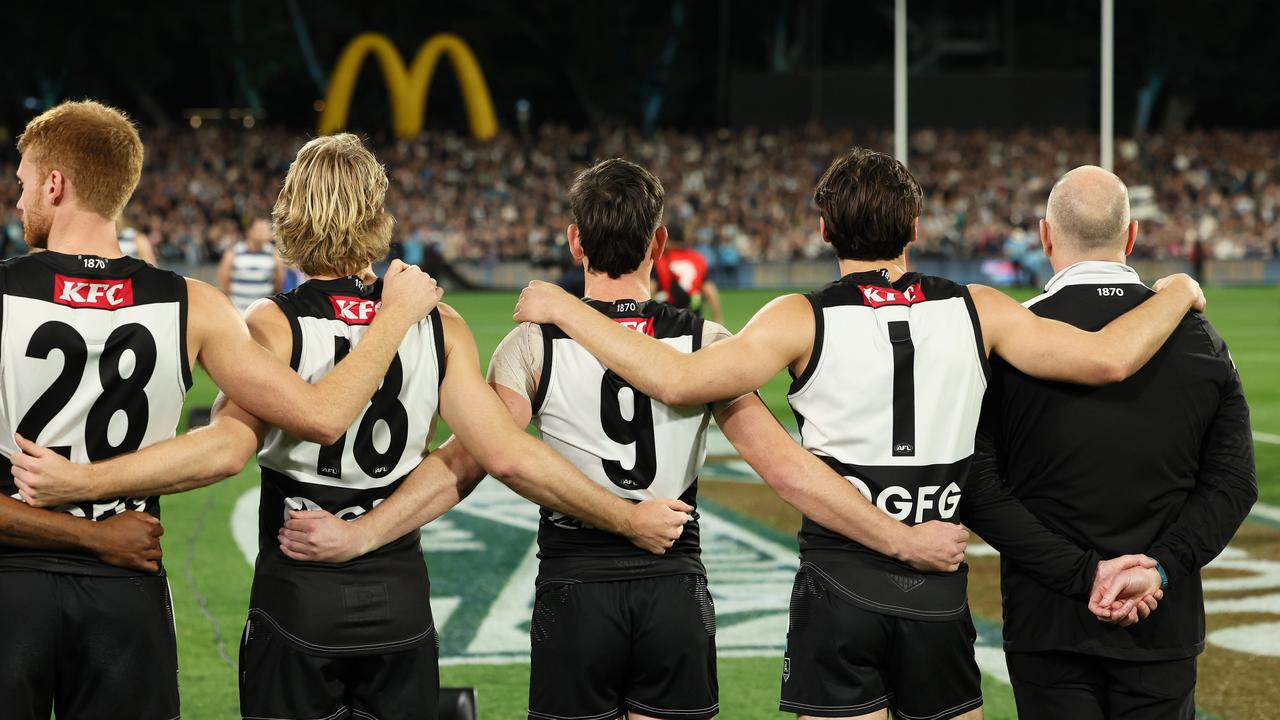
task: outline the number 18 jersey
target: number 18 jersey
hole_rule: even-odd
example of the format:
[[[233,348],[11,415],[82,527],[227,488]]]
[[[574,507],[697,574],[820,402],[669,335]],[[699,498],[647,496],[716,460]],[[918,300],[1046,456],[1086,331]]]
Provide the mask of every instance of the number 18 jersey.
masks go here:
[[[15,432],[78,463],[102,461],[173,437],[191,379],[186,340],[187,292],[186,279],[129,257],[113,258],[39,252],[0,263],[0,492],[20,499],[11,475],[9,457],[17,451],[13,437]],[[32,569],[75,574],[126,576],[141,573],[108,566],[85,553],[0,547],[0,569]],[[94,521],[132,510],[159,515],[159,500],[152,498],[114,498],[65,505],[55,509]]]
[[[327,446],[305,441],[279,429],[271,429],[259,455],[262,477],[259,519],[259,550],[250,605],[250,623],[267,623],[308,653],[334,655],[386,652],[415,646],[429,639],[432,628],[428,602],[429,582],[416,530],[370,553],[344,563],[295,562],[280,553],[277,535],[290,510],[321,509],[349,522],[384,502],[426,454],[438,405],[439,387],[444,375],[444,347],[441,320],[438,309],[408,330],[380,385],[356,423],[336,442]],[[272,299],[290,322],[293,336],[291,365],[307,382],[318,382],[361,341],[380,306],[381,281],[369,287],[353,276],[334,280],[312,280]]]

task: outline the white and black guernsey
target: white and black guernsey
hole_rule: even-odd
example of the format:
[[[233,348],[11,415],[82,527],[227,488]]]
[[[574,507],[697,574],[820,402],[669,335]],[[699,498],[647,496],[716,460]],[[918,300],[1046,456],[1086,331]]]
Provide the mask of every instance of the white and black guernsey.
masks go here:
[[[262,477],[259,522],[259,550],[250,604],[250,623],[266,622],[301,649],[312,654],[333,655],[380,653],[416,646],[430,639],[433,631],[428,599],[429,579],[416,530],[368,554],[344,563],[296,562],[281,554],[276,537],[290,509],[322,509],[350,522],[386,499],[426,455],[438,404],[440,383],[445,373],[442,322],[438,310],[409,329],[374,397],[347,433],[334,444],[324,446],[302,440],[279,429],[271,430],[259,455]],[[334,280],[313,280],[272,299],[290,322],[293,335],[291,365],[308,383],[320,380],[361,341],[380,306],[381,281],[368,287],[352,276]]]
[[[638,502],[653,498],[677,498],[696,507],[697,479],[705,458],[705,433],[710,417],[709,406],[683,407],[665,405],[641,394],[554,325],[543,325],[544,352],[542,372],[532,405],[534,422],[546,444],[558,452],[590,479],[619,497]],[[706,575],[700,556],[698,516],[696,512],[671,550],[659,557],[638,548],[624,537],[591,527],[574,518],[543,508],[539,530],[540,580],[613,581],[687,573]],[[695,313],[652,301],[586,301],[589,305],[617,322],[655,338],[682,352],[694,352],[702,346],[703,320]]]
[[[239,242],[230,250],[233,254],[230,276],[230,298],[235,306],[241,313],[245,313],[253,303],[272,294],[275,289],[275,280],[278,261],[272,245],[265,245],[257,251],[251,250],[245,242]]]
[[[800,426],[803,445],[847,479],[885,513],[913,526],[932,520],[958,522],[957,511],[974,448],[974,439],[989,371],[976,310],[966,287],[942,278],[908,273],[891,284],[883,270],[851,274],[807,295],[817,321],[810,363],[791,385],[789,400]],[[954,573],[922,573],[804,518],[799,536],[802,564],[823,575],[858,605],[885,614],[920,620],[951,620],[966,611],[966,566]]]
[[[191,379],[186,336],[187,290],[185,278],[129,257],[112,259],[42,251],[0,263],[0,492],[18,499],[8,458],[17,450],[13,438],[15,432],[80,464],[104,460],[174,437]],[[110,566],[85,553],[0,547],[0,569],[32,569],[83,575],[130,576],[142,573]],[[57,510],[97,521],[128,511],[143,511],[159,517],[159,503],[155,497],[129,497],[61,505]]]

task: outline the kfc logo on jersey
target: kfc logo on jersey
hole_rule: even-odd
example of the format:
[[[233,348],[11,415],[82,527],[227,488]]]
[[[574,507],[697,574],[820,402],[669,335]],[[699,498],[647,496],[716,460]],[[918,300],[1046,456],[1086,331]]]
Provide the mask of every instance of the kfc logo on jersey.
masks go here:
[[[918,282],[908,287],[905,291],[899,291],[892,288],[870,285],[859,285],[866,305],[874,308],[894,305],[909,306],[926,299]]]
[[[132,283],[130,278],[114,280],[88,279],[70,277],[55,273],[54,286],[54,302],[76,308],[115,309],[134,305]]]
[[[369,300],[356,297],[332,296],[330,298],[335,318],[349,325],[369,325],[372,321],[381,305],[381,301]]]
[[[654,333],[653,318],[613,318],[617,323],[646,335],[653,337]]]

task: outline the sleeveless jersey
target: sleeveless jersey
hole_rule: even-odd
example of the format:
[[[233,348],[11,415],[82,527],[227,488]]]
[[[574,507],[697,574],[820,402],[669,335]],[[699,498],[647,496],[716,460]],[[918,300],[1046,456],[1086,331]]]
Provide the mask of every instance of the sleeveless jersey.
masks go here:
[[[250,622],[267,623],[307,653],[336,655],[384,652],[420,645],[432,635],[428,576],[416,530],[368,554],[344,563],[295,562],[280,553],[277,536],[289,509],[323,509],[348,522],[366,513],[389,496],[426,455],[436,413],[444,365],[443,331],[438,310],[408,331],[379,388],[356,423],[335,444],[322,446],[272,428],[259,455],[262,478],[259,520],[259,550],[251,598]],[[364,336],[380,305],[381,281],[369,287],[353,277],[324,281],[313,280],[272,299],[290,321],[293,337],[291,365],[309,383],[322,379]]]
[[[244,241],[236,244],[230,252],[234,252],[230,276],[230,298],[237,309],[243,314],[255,302],[272,294],[275,289],[275,278],[277,261],[272,245],[264,245],[261,250],[251,251]]]
[[[703,300],[702,295],[702,287],[706,280],[708,272],[708,262],[700,252],[691,248],[671,248],[666,250],[655,264],[654,269],[658,284],[658,299],[678,307],[700,311]]]
[[[0,492],[18,499],[8,458],[17,450],[12,436],[16,432],[79,463],[105,460],[173,437],[191,379],[186,337],[187,289],[185,278],[129,257],[112,259],[39,252],[0,263]],[[87,553],[0,547],[0,569],[30,569],[86,575],[132,576],[140,573],[106,565]],[[60,506],[57,510],[96,521],[130,510],[144,511],[159,517],[159,500],[152,498],[115,498]]]
[[[803,446],[832,467],[886,514],[911,525],[937,520],[958,522],[957,511],[974,447],[974,439],[989,372],[977,314],[967,288],[945,279],[908,272],[891,285],[884,272],[853,273],[808,295],[817,322],[811,361],[792,385],[788,399],[800,425]],[[922,573],[836,534],[806,518],[799,535],[802,560],[836,584],[855,602],[873,611],[921,620],[942,620],[957,617],[966,609],[966,565],[954,573]]]
[[[532,404],[534,422],[546,443],[596,483],[616,495],[637,502],[652,498],[677,498],[696,507],[697,478],[705,458],[705,433],[710,417],[709,406],[681,407],[665,405],[642,395],[554,325],[542,326],[544,353],[541,378]],[[645,552],[621,536],[587,526],[580,521],[543,507],[538,537],[541,577],[593,581],[609,581],[685,573],[706,574],[700,559],[699,530],[696,511],[675,545],[662,557]],[[704,322],[696,314],[651,301],[586,302],[615,321],[658,339],[685,353],[701,348]]]

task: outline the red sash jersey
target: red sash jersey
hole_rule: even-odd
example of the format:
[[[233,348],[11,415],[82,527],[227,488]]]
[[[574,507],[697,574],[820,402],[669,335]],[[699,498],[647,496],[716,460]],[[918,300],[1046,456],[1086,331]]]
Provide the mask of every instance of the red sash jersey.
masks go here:
[[[699,252],[691,248],[670,248],[665,251],[654,266],[660,291],[674,304],[681,306],[675,300],[680,293],[674,291],[677,284],[691,299],[700,297],[708,272],[708,264],[706,258]]]

